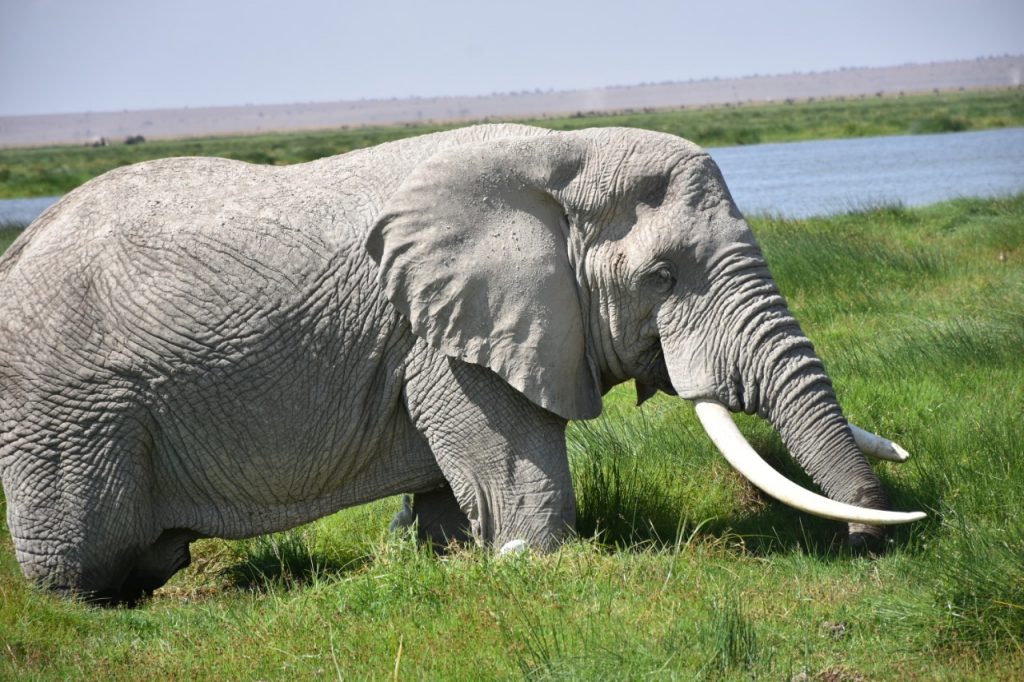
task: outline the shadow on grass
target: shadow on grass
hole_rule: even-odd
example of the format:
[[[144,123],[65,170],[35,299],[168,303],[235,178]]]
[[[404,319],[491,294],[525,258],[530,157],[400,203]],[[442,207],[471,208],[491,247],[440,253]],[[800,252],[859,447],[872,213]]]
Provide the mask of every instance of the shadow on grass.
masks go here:
[[[844,561],[863,556],[866,551],[853,548],[848,544],[846,523],[812,517],[773,501],[764,500],[764,510],[751,514],[726,514],[701,521],[695,521],[684,518],[673,524],[659,523],[653,519],[666,517],[672,510],[653,504],[629,510],[629,518],[620,517],[608,525],[603,518],[595,521],[586,518],[579,534],[619,551],[643,551],[650,548],[667,549],[696,542],[710,542],[749,556],[766,557],[791,554],[805,555],[825,562]],[[939,525],[933,523],[930,530],[889,529],[883,545],[867,550],[874,553],[883,553],[896,549],[909,554],[918,554],[926,543],[922,533],[932,537]]]
[[[763,502],[757,513],[722,521],[735,533],[746,539],[747,550],[759,556],[797,551],[820,558],[832,559],[859,556],[863,551],[852,549],[847,542],[847,524],[805,514],[772,499],[748,484],[751,493]],[[895,510],[925,510],[929,515],[927,519],[909,524],[894,525],[887,528],[884,545],[869,549],[876,553],[899,548],[902,553],[916,554],[941,527],[941,517],[935,513],[944,492],[938,479],[931,485],[918,479],[913,487],[889,475],[884,466],[874,466],[875,471]],[[778,435],[751,437],[752,445],[772,467],[788,479],[808,490],[818,490],[812,480],[790,456]]]
[[[727,479],[707,480],[718,456],[687,427],[652,425],[642,422],[576,426],[570,437],[574,443],[573,473],[578,497],[577,530],[581,536],[623,551],[666,548],[692,542],[713,541],[747,554],[760,556],[799,553],[826,560],[846,560],[858,554],[848,546],[846,524],[806,515],[771,499],[730,471]],[[813,491],[816,487],[787,453],[777,436],[762,433],[751,436],[751,443],[770,465],[791,480]],[[931,534],[938,525],[935,518],[928,522],[890,529],[885,545],[875,551],[896,548],[913,553],[919,551],[922,533]],[[902,482],[890,480],[880,473],[897,509],[935,506],[927,503],[933,490],[906,490]],[[654,456],[653,451],[683,453],[671,458]],[[674,441],[670,451],[666,441]]]
[[[302,528],[240,541],[235,546],[235,563],[225,569],[224,574],[235,587],[254,591],[287,590],[337,578],[360,569],[372,560],[368,554],[353,551],[347,554],[327,551],[317,547],[311,530]]]

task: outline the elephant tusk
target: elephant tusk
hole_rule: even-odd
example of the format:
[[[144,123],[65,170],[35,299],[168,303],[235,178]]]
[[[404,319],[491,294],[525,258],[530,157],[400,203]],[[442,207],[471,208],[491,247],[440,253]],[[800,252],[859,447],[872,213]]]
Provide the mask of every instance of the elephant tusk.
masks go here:
[[[786,478],[765,462],[749,444],[734,423],[727,409],[718,402],[697,399],[694,404],[698,418],[711,439],[728,462],[754,485],[769,495],[790,506],[814,515],[835,520],[872,525],[890,525],[910,522],[925,518],[926,514],[922,512],[896,512],[864,508],[836,501],[805,489]]]
[[[866,454],[880,459],[897,462],[905,462],[910,456],[908,452],[897,444],[884,438],[860,428],[850,423],[849,427],[857,446]]]

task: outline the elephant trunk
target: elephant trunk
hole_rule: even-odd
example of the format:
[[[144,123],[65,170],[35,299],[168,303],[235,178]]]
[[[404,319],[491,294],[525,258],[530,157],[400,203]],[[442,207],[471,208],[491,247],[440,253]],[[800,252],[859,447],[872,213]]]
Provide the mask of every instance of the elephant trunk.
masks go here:
[[[743,475],[774,497],[813,514],[851,522],[851,540],[883,535],[876,525],[907,522],[921,518],[923,514],[891,512],[888,496],[859,448],[836,399],[833,387],[810,343],[791,314],[760,259],[744,257],[722,267],[719,287],[711,287],[707,300],[718,313],[725,312],[726,325],[720,316],[705,335],[703,347],[719,351],[703,357],[717,379],[711,391],[696,391],[687,386],[687,366],[693,367],[694,357],[674,353],[663,337],[669,374],[679,395],[697,401],[697,414],[724,455]],[[731,422],[723,405],[730,410],[759,414],[774,425],[794,458],[828,498],[800,488],[773,470],[749,447]]]
[[[878,509],[890,509],[889,499],[880,482],[857,445],[835,396],[832,384],[809,342],[800,331],[795,321],[789,318],[790,329],[772,342],[763,342],[755,357],[761,356],[754,367],[743,373],[751,377],[746,381],[758,387],[761,395],[757,397],[757,411],[774,425],[793,457],[818,486],[833,500]]]
[[[789,311],[771,279],[767,277],[756,286],[765,296],[759,296],[762,303],[754,314],[747,308],[742,327],[736,335],[737,347],[732,355],[732,377],[725,400],[730,407],[761,415],[773,424],[794,459],[831,500],[882,511],[892,509],[887,493],[856,443],[836,398],[832,384],[812,346]],[[851,527],[851,532],[880,536],[880,529],[858,524]]]

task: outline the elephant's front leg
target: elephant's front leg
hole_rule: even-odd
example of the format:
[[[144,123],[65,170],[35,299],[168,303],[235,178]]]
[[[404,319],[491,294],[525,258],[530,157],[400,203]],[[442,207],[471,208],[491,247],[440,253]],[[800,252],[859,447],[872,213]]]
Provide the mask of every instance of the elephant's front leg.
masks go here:
[[[537,549],[552,550],[575,528],[575,503],[565,446],[565,420],[531,403],[490,370],[449,358],[436,356],[429,369],[410,379],[406,389],[410,413],[417,428],[425,436],[477,541],[500,547],[519,539]]]

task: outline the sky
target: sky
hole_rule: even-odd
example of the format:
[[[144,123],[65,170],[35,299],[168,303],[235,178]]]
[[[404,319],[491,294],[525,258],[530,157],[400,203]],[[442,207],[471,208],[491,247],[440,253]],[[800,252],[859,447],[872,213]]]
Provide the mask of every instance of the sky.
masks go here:
[[[588,0],[522,0],[499,2],[460,0],[350,2],[335,0],[0,0],[0,116],[12,115],[322,101],[583,88],[668,81],[829,70],[843,67],[896,65],[1024,53],[1024,0],[793,0],[785,3],[766,0]]]

